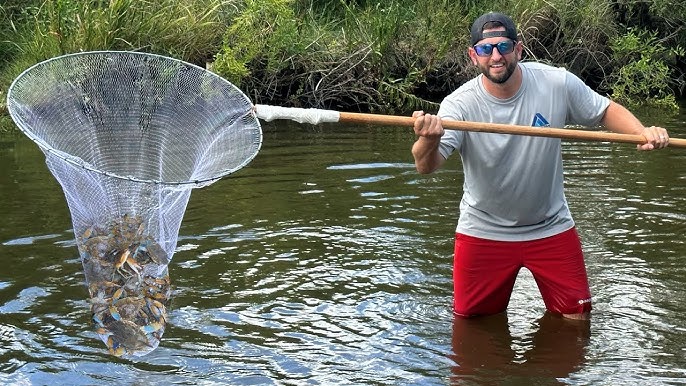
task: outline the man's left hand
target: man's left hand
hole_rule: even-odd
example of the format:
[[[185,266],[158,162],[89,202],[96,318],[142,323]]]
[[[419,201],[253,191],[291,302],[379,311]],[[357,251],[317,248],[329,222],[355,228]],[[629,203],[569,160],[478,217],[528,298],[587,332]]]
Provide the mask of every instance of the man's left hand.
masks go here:
[[[669,136],[666,129],[661,127],[651,126],[643,129],[641,135],[646,139],[646,143],[637,146],[638,150],[646,150],[661,149],[667,147],[669,143]]]

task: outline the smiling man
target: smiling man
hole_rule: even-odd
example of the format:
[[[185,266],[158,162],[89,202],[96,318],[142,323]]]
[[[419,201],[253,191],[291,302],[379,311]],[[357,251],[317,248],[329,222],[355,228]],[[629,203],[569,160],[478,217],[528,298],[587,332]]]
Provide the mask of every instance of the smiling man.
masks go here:
[[[471,27],[471,45],[468,49],[469,58],[482,74],[464,84],[443,100],[437,115],[414,112],[417,139],[411,150],[419,173],[430,173],[438,169],[455,150],[461,155],[464,172],[463,193],[455,239],[454,262],[454,313],[462,317],[496,314],[505,311],[519,270],[524,266],[533,274],[548,311],[574,319],[589,319],[591,298],[581,245],[564,193],[561,139],[503,134],[443,130],[442,119],[521,125],[561,127],[571,124],[590,126],[602,125],[614,132],[643,135],[647,143],[638,146],[639,150],[661,149],[668,145],[669,139],[665,128],[645,126],[627,109],[592,90],[576,76],[564,69],[533,62],[521,62],[523,46],[512,18],[500,13],[488,13],[478,18]]]

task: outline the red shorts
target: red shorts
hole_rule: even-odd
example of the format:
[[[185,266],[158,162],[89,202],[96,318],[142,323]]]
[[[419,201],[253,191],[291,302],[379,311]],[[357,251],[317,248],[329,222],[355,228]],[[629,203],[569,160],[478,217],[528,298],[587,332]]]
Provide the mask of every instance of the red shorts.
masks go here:
[[[573,314],[591,311],[591,297],[581,244],[576,229],[573,228],[557,235],[541,239],[521,242],[495,241],[457,234],[455,240],[454,272],[454,312],[458,315],[467,317],[471,316],[495,314],[506,310],[516,278],[521,267],[526,267],[533,275],[548,311],[561,314]]]

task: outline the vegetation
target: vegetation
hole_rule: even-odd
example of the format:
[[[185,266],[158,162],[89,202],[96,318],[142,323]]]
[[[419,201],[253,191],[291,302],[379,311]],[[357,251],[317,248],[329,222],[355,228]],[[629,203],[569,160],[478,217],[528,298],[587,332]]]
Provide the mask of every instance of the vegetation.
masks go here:
[[[668,107],[675,104],[675,97],[669,86],[678,83],[671,79],[671,71],[670,66],[674,64],[677,56],[685,56],[683,47],[668,47],[660,43],[657,33],[639,29],[630,29],[627,33],[612,40],[611,45],[615,61],[621,64],[618,71],[614,72],[611,77],[613,97],[625,104],[634,105],[643,101],[650,105]]]
[[[676,110],[676,99],[684,93],[686,30],[681,26],[686,18],[686,6],[667,0],[640,2],[629,0],[531,0],[523,1],[489,0],[86,0],[5,0],[0,7],[0,93],[0,99],[4,101],[4,91],[22,70],[39,61],[62,54],[86,50],[136,50],[163,54],[201,65],[206,65],[244,90],[255,103],[394,113],[404,113],[419,108],[433,110],[443,97],[476,74],[465,54],[470,23],[481,13],[494,9],[510,14],[517,23],[526,49],[526,59],[543,61],[568,68],[597,90],[625,103],[656,106]]]

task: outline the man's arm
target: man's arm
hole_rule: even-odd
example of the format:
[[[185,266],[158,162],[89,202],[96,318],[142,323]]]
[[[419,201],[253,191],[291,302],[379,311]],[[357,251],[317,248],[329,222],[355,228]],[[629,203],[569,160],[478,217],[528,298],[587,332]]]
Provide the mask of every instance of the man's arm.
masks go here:
[[[669,142],[669,137],[665,128],[652,126],[646,128],[628,109],[613,101],[611,101],[600,123],[611,131],[626,134],[642,135],[646,140],[645,144],[636,146],[640,150],[645,150],[660,149],[666,147]]]

